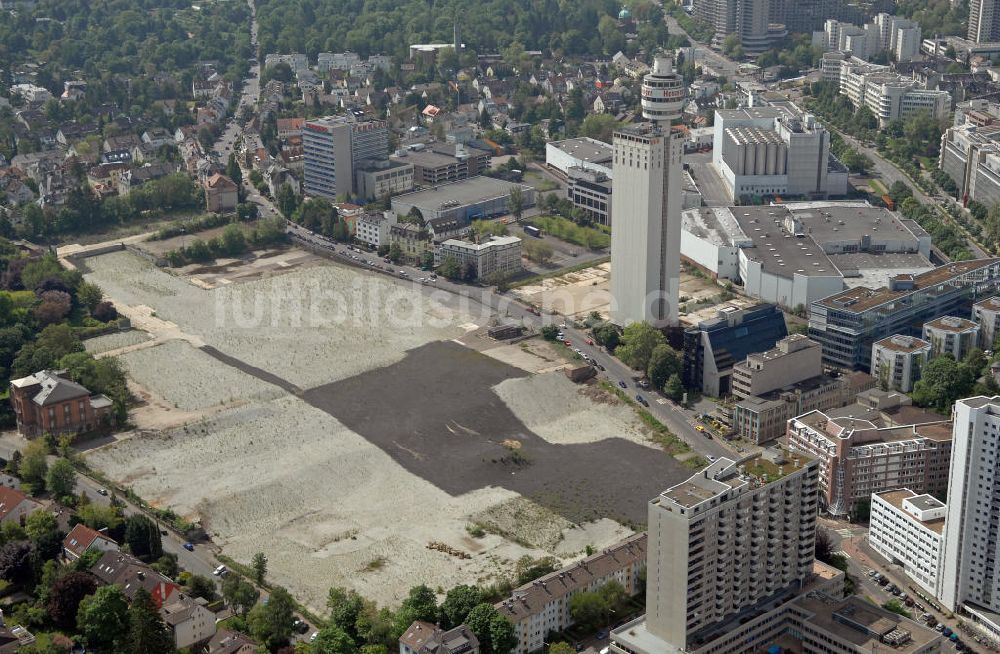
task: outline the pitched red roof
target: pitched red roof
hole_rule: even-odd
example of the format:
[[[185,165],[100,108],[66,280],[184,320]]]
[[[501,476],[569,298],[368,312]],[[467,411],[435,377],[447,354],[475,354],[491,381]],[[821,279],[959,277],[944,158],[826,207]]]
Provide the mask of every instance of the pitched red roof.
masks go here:
[[[77,556],[81,556],[98,538],[117,544],[114,540],[103,534],[81,523],[74,526],[66,537],[63,542],[63,547]]]

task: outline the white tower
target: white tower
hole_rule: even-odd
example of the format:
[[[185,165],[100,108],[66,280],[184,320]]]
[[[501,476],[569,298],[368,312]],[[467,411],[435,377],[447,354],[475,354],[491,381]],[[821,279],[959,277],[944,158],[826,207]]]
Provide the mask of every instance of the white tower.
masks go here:
[[[653,70],[643,78],[641,103],[644,118],[653,122],[624,128],[615,132],[614,141],[612,214],[614,218],[612,233],[611,264],[612,319],[622,325],[646,320],[657,327],[677,325],[678,319],[679,276],[680,272],[682,136],[671,132],[670,121],[679,117],[685,102],[685,90],[682,79],[674,72],[672,56],[660,56],[655,59]]]
[[[954,427],[940,573],[938,597],[947,608],[955,612],[963,606],[980,607],[992,613],[1000,612],[1000,544],[996,538],[1000,526],[1000,397],[989,398],[980,396],[957,401],[953,408]]]

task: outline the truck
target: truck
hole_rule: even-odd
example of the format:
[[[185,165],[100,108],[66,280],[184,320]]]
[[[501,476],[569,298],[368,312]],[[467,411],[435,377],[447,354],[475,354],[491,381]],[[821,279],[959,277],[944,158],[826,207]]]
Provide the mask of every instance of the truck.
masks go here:
[[[538,227],[531,225],[524,225],[523,231],[527,234],[534,237],[539,238],[541,237],[541,231]]]

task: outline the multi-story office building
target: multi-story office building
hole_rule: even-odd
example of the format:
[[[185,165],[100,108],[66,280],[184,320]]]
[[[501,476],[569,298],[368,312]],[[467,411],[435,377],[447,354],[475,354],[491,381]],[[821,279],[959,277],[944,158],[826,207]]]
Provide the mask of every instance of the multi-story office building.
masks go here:
[[[947,315],[925,323],[923,329],[923,340],[931,344],[931,356],[939,356],[945,354],[950,354],[957,360],[961,360],[974,348],[978,346],[979,336],[979,327],[977,323],[963,318]]]
[[[944,522],[946,508],[944,503],[929,494],[918,494],[908,488],[872,493],[868,539],[872,548],[891,563],[898,563],[902,566],[904,573],[932,596],[937,597]]]
[[[924,322],[946,315],[971,315],[971,305],[981,298],[994,295],[1000,285],[1000,259],[993,258],[950,263],[919,275],[901,274],[893,278],[887,288],[875,289],[859,286],[811,303],[809,309],[809,337],[822,345],[824,360],[833,365],[848,369],[869,370],[873,342],[895,334],[920,335]]]
[[[646,616],[614,633],[616,652],[654,652],[695,651],[715,634],[715,628],[749,608],[780,595],[799,591],[813,572],[818,467],[815,461],[776,450],[767,450],[759,457],[738,461],[722,458],[688,479],[664,491],[649,503],[648,524]]]
[[[647,534],[640,533],[564,568],[539,578],[514,590],[510,597],[496,604],[495,609],[513,623],[518,642],[512,654],[527,654],[541,650],[549,633],[563,631],[574,624],[570,609],[571,598],[580,592],[595,591],[610,582],[618,582],[629,595],[636,595],[641,589],[641,574],[646,564]]]
[[[1000,203],[1000,106],[986,99],[975,99],[956,105],[954,124],[942,134],[938,166],[953,179],[958,187],[959,197],[964,201],[976,201],[987,206]]]
[[[676,325],[679,319],[679,295],[683,135],[670,129],[670,121],[680,116],[685,100],[684,82],[674,71],[671,57],[657,57],[652,71],[643,78],[642,91],[643,116],[654,124],[624,128],[615,131],[613,138],[613,175],[617,187],[612,199],[613,213],[617,218],[611,241],[611,264],[614,271],[611,280],[611,318],[621,325],[639,321],[647,321],[657,326]]]
[[[479,279],[486,279],[495,274],[512,276],[522,270],[521,255],[522,243],[520,238],[513,236],[495,236],[482,243],[474,243],[457,239],[447,239],[435,250],[435,265],[439,265],[449,258],[454,260],[460,265],[469,265],[473,266]]]
[[[872,493],[905,487],[924,493],[942,493],[947,486],[952,437],[951,426],[948,422],[880,428],[869,420],[853,418],[833,418],[820,411],[812,411],[788,421],[787,444],[789,449],[816,458],[819,462],[820,503],[831,515],[849,515],[859,501],[867,503]]]
[[[733,406],[731,413],[731,427],[743,438],[761,444],[780,438],[785,434],[787,421],[795,416],[814,410],[823,411],[845,406],[860,392],[867,390],[873,386],[874,380],[863,372],[835,376],[822,374],[758,396],[750,396],[740,400]]]
[[[612,171],[613,148],[605,142],[586,137],[579,137],[564,140],[548,142],[546,146],[546,164],[566,175],[570,175],[570,169],[575,168],[590,170],[611,177]]]
[[[756,395],[761,395],[822,374],[822,351],[820,345],[800,334],[794,334],[779,340],[775,348],[762,352],[748,354],[745,361],[736,364],[733,368],[732,394],[741,399]]]
[[[700,389],[706,394],[717,397],[729,395],[731,391],[734,367],[751,354],[770,350],[787,335],[787,328],[782,314],[776,305],[763,304],[745,309],[726,307],[719,310],[716,319],[701,322],[684,330],[684,358],[682,379],[686,387]]]
[[[1000,325],[1000,296],[995,296],[974,304],[972,317],[979,324],[979,347],[983,350],[995,350],[996,339]]]
[[[1000,6],[996,0],[969,0],[968,39],[976,43],[994,43],[1000,41]]]
[[[715,110],[713,165],[725,182],[729,197],[734,200],[747,199],[757,196],[790,196],[820,198],[847,194],[847,180],[845,175],[830,175],[843,167],[830,152],[830,133],[811,115],[799,115],[779,107],[756,107],[747,109]]]
[[[576,167],[570,167],[568,173],[567,198],[572,202],[574,206],[582,210],[592,222],[607,226],[611,225],[612,194],[613,190],[610,177],[594,170]]]
[[[414,183],[414,166],[410,164],[386,160],[359,167],[355,179],[355,193],[357,197],[367,200],[378,199],[412,190]]]
[[[953,612],[963,608],[995,635],[1000,633],[998,618],[1000,611],[1000,540],[997,536],[1000,523],[1000,397],[987,398],[982,396],[957,401],[954,406],[955,429],[952,462],[949,477],[939,600]]]
[[[930,342],[915,337],[897,334],[874,343],[871,358],[871,376],[876,379],[883,390],[896,390],[907,393],[913,390],[913,385],[919,380],[920,371],[931,355],[932,350]]]
[[[821,67],[823,80],[838,84],[840,93],[849,98],[855,108],[866,107],[878,118],[880,126],[884,127],[893,120],[902,119],[920,112],[927,112],[937,119],[946,118],[951,106],[951,95],[946,91],[924,89],[918,82],[891,71],[888,66],[872,64],[847,52],[824,52]]]
[[[388,153],[388,133],[386,121],[376,120],[359,120],[359,116],[352,115],[329,117],[306,121],[303,130],[304,168],[304,192],[308,195],[332,199],[342,195],[350,195],[355,187],[355,176],[360,169],[375,162],[386,160]]]
[[[823,31],[813,32],[813,45],[825,51],[849,52],[860,59],[868,59],[878,53],[887,51],[893,54],[896,61],[905,62],[913,60],[919,53],[922,39],[920,25],[914,21],[885,13],[879,13],[871,22],[861,27],[833,19],[826,20]]]

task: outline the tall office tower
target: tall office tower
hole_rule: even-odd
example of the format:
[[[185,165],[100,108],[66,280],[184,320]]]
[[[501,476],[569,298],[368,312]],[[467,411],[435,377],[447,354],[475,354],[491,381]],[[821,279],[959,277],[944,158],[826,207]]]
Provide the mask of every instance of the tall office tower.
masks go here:
[[[1000,606],[1000,540],[997,535],[1000,528],[1000,397],[989,398],[980,396],[957,401],[954,408],[954,427],[940,581],[940,601],[956,612],[961,606],[995,624]]]
[[[970,0],[969,9],[969,20],[968,39],[977,43],[1000,42],[1000,7],[997,0]]]
[[[303,132],[304,166],[304,190],[307,195],[331,199],[353,193],[356,170],[371,162],[388,160],[388,131],[386,122],[379,120],[360,120],[353,115],[328,117],[305,122]]]
[[[615,228],[612,232],[611,265],[612,319],[622,325],[645,320],[657,326],[677,325],[679,318],[678,306],[679,292],[681,221],[680,211],[683,142],[681,134],[671,131],[670,121],[679,117],[684,105],[686,93],[682,79],[673,71],[673,59],[668,56],[657,56],[653,70],[643,78],[641,103],[644,118],[653,122],[620,129],[614,133],[612,166],[615,190],[612,200],[612,213],[615,217]]]
[[[760,604],[793,597],[811,576],[814,558],[819,462],[772,448],[759,457],[736,462],[723,458],[681,483],[666,490],[649,502],[648,516],[646,616],[641,621],[614,631],[615,652],[655,652],[696,651],[705,641],[719,635],[719,626],[741,613]]]

